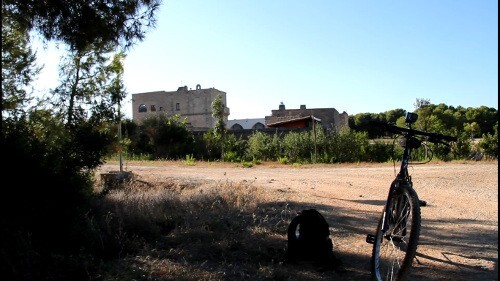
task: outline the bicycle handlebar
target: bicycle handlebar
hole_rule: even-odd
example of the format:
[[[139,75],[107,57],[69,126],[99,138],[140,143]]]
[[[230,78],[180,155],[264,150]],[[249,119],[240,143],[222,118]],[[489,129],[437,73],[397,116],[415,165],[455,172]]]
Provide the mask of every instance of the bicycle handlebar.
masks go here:
[[[390,123],[378,122],[372,121],[371,124],[378,127],[382,128],[386,131],[398,134],[407,135],[419,135],[428,137],[427,141],[435,143],[440,143],[448,145],[442,141],[445,141],[453,142],[457,141],[457,137],[450,136],[437,133],[432,133],[421,131],[415,129],[405,128],[394,125]]]

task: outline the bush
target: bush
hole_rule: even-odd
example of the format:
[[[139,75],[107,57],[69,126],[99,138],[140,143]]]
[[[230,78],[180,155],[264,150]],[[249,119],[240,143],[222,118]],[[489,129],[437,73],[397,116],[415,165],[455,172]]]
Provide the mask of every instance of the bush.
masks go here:
[[[202,150],[198,152],[202,155],[202,159],[204,158],[208,160],[212,160],[219,159],[222,152],[222,147],[219,140],[216,136],[212,131],[206,131],[202,136],[202,141],[203,141],[202,145],[198,148]]]
[[[489,133],[485,134],[483,134],[483,136],[480,142],[479,141],[479,146],[484,152],[487,155],[491,158],[497,159],[498,157],[498,121],[497,123],[494,127],[494,133],[493,135]]]
[[[237,153],[233,151],[227,151],[224,153],[223,160],[225,162],[241,162],[241,158],[237,155]]]
[[[110,136],[97,130],[92,124],[84,122],[74,127],[64,126],[53,118],[36,119],[40,116],[32,116],[32,119],[6,120],[2,123],[2,156],[9,160],[9,165],[5,165],[3,172],[8,176],[3,179],[4,190],[2,208],[1,232],[2,242],[9,241],[7,247],[1,249],[1,264],[7,267],[12,279],[16,280],[24,276],[33,276],[33,279],[45,280],[53,270],[62,274],[81,276],[85,270],[80,258],[85,258],[85,236],[88,231],[81,223],[89,209],[89,202],[92,197],[93,181],[93,170],[100,164],[106,153],[106,148],[110,143]],[[36,128],[59,128],[47,134],[40,134]],[[44,122],[44,126],[37,126],[37,122]]]
[[[247,142],[246,156],[251,159],[265,160],[272,159],[272,154],[271,137],[263,132],[257,131],[252,133]]]
[[[229,162],[239,162],[244,159],[245,152],[247,148],[247,142],[240,137],[238,140],[235,135],[230,133],[229,133],[225,135],[224,146],[224,161]]]
[[[379,163],[387,162],[391,160],[392,147],[392,143],[390,144],[387,143],[382,141],[373,141],[375,142],[367,146],[365,152],[365,156],[363,157],[364,161],[371,162],[381,162]]]
[[[284,136],[282,141],[283,155],[288,158],[292,162],[309,162],[311,158],[311,154],[314,150],[314,146],[310,139],[309,132],[292,132],[294,131],[288,133]]]
[[[368,137],[366,132],[357,132],[353,131],[346,127],[344,127],[338,132],[333,132],[329,134],[327,138],[329,146],[328,149],[328,156],[330,159],[329,163],[357,162],[362,161],[366,150],[369,143]]]
[[[471,140],[468,134],[467,133],[463,133],[457,138],[457,142],[454,143],[452,147],[452,152],[454,156],[455,159],[465,159],[468,157],[472,150]]]
[[[191,131],[187,128],[186,121],[181,121],[180,116],[176,115],[168,118],[166,115],[159,115],[145,119],[140,127],[141,134],[140,138],[143,145],[147,150],[152,150],[151,153],[155,159],[180,159],[193,152],[194,137]]]

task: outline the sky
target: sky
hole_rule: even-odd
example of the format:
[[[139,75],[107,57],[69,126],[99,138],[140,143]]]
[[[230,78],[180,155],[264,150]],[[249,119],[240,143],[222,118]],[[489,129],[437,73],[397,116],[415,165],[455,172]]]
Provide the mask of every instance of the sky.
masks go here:
[[[417,1],[321,0],[300,1],[292,0],[164,0],[157,16],[157,25],[146,34],[145,40],[135,45],[129,52],[125,60],[124,82],[128,96],[122,104],[126,118],[132,118],[131,94],[154,91],[174,91],[182,85],[195,90],[197,83],[203,89],[212,87],[226,93],[227,105],[230,109],[229,119],[262,118],[271,114],[283,102],[287,109],[298,109],[302,104],[309,108],[334,108],[349,115],[361,113],[380,113],[395,109],[414,110],[415,99],[427,99],[433,104],[443,103],[449,106],[477,107],[484,106],[498,108],[498,0],[421,0]],[[41,80],[49,88],[57,79],[57,68],[53,62],[57,51],[48,49],[41,60],[46,62]]]

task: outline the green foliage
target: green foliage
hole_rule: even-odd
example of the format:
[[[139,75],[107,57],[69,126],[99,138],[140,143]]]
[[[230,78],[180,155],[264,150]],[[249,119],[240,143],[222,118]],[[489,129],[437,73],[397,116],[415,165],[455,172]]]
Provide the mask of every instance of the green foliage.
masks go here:
[[[390,144],[386,142],[382,141],[374,141],[374,142],[368,145],[366,145],[365,154],[363,158],[364,161],[371,162],[376,162],[383,163],[388,161],[391,160],[392,147],[392,143]]]
[[[248,168],[249,168],[253,167],[253,163],[251,162],[246,161],[242,162],[243,167]]]
[[[196,160],[193,156],[192,154],[187,154],[189,155],[186,155],[184,162],[185,165],[194,166],[196,161]]]
[[[5,11],[5,6],[2,1],[2,96],[1,105],[2,115],[16,116],[26,111],[25,107],[31,99],[29,90],[29,86],[39,73],[41,68],[36,65],[36,58],[35,54],[31,49],[27,30],[22,28],[19,23],[13,20]]]
[[[289,162],[288,158],[286,157],[279,157],[278,160],[279,163],[284,164],[288,164]]]
[[[452,148],[448,146],[437,144],[432,144],[430,145],[435,157],[444,161],[449,161],[453,160]]]
[[[124,54],[113,54],[113,46],[105,46],[101,48],[94,46],[89,46],[87,49],[79,51],[68,51],[67,55],[62,61],[60,68],[60,85],[51,91],[52,97],[52,102],[60,112],[66,116],[66,120],[68,124],[72,125],[88,118],[92,118],[105,121],[114,119],[118,112],[115,106],[120,104],[126,94],[123,88],[123,66],[122,61]],[[87,116],[89,111],[92,116]]]
[[[313,140],[315,144],[315,161],[313,162],[324,163],[328,163],[330,158],[326,154],[329,150],[329,136],[331,136],[322,130],[316,130],[316,135],[315,140],[313,136]]]
[[[337,132],[326,132],[319,126],[316,130],[302,131],[293,131],[280,134],[271,134],[261,131],[256,131],[246,140],[229,132],[224,133],[224,140],[221,139],[211,130],[196,137],[194,143],[186,150],[186,154],[194,154],[198,159],[213,160],[218,160],[223,150],[224,152],[222,160],[227,162],[258,161],[277,161],[281,163],[338,163],[366,161],[371,162],[385,162],[393,160],[399,161],[402,153],[402,148],[392,144],[392,140],[370,140],[369,133],[361,130],[357,131],[344,128]],[[463,130],[456,127],[459,122],[455,119],[466,115],[443,105],[434,106],[430,104],[427,108],[432,108],[435,114],[427,116],[429,128],[434,131],[455,136],[459,135],[458,141],[449,148],[439,145],[430,144],[427,150],[423,149],[415,150],[412,156],[414,161],[426,161],[431,155],[437,159],[448,161],[454,159],[466,159],[471,152],[471,139]],[[135,138],[131,137],[132,143],[128,144],[133,154],[150,153],[154,151],[155,144],[148,138]],[[403,110],[395,110],[388,113],[373,114],[365,120],[395,120],[398,126],[405,127]],[[138,131],[133,122],[124,122],[124,131],[130,138],[130,132]],[[148,148],[142,150],[138,147]]]
[[[252,133],[247,142],[247,149],[246,154],[247,158],[251,159],[255,159],[268,160],[273,159],[273,155],[272,138],[271,136],[265,133],[258,131]]]
[[[498,120],[498,110],[493,108],[489,108],[485,106],[481,106],[477,108],[472,108],[470,107],[466,109],[465,113],[466,121],[470,123],[476,122],[480,128],[479,131],[478,136],[482,136],[484,134],[489,134],[487,133],[494,134],[494,127]]]
[[[472,150],[471,139],[469,134],[464,132],[461,135],[457,136],[457,142],[455,142],[452,146],[452,152],[453,154],[455,159],[466,159],[471,152]]]
[[[293,131],[286,134],[283,138],[282,142],[283,156],[288,158],[292,162],[301,162],[299,161],[309,162],[311,157],[311,153],[313,152],[313,145],[310,139],[309,132],[293,132]]]
[[[220,155],[222,154],[222,146],[220,141],[217,137],[213,132],[211,129],[210,131],[204,132],[202,136],[203,146],[199,148],[203,151],[198,152],[205,157],[202,157],[207,160],[211,160],[220,159]]]
[[[2,180],[5,187],[2,206],[1,235],[3,242],[9,241],[8,246],[1,249],[0,262],[8,272],[1,272],[10,280],[32,279],[41,280],[90,280],[89,271],[95,255],[85,242],[92,231],[83,222],[89,211],[89,203],[92,193],[94,172],[117,143],[112,123],[120,118],[120,102],[126,94],[122,82],[124,54],[116,51],[120,47],[129,47],[143,38],[146,28],[153,26],[155,12],[161,1],[123,1],[119,0],[103,1],[69,1],[7,0],[2,2],[2,124],[1,146],[2,156],[10,162],[3,171],[10,176]],[[30,84],[40,70],[35,64],[35,54],[31,51],[28,34],[41,35],[44,39],[57,41],[66,54],[60,67],[60,85],[51,91],[52,99],[38,105],[30,94]],[[127,146],[128,139],[124,138],[121,144]],[[130,137],[130,148],[134,141]]]
[[[496,159],[498,159],[498,122],[497,122],[494,127],[494,134],[483,134],[483,136],[480,142],[479,143],[479,147],[483,150],[485,154],[491,158]]]
[[[220,152],[221,150],[219,159],[223,159],[224,155],[224,149],[225,137],[227,133],[226,126],[224,122],[224,116],[225,114],[224,109],[225,107],[221,95],[217,95],[213,101],[211,105],[212,115],[215,119],[215,123],[213,129],[212,127],[212,132],[214,136],[214,140],[219,142],[221,147]]]
[[[213,130],[215,135],[222,139],[226,132],[226,127],[224,121],[224,106],[221,95],[217,95],[215,99],[213,101],[211,105],[212,111],[212,115],[215,119],[215,122]]]
[[[166,115],[157,115],[145,119],[139,127],[139,136],[135,137],[145,143],[143,145],[148,150],[143,152],[150,152],[155,159],[180,159],[193,152],[192,149],[194,141],[194,137],[191,131],[187,127],[185,120],[180,120],[180,116],[176,115],[168,118]]]
[[[394,110],[390,110],[386,112],[385,113],[385,118],[384,122],[393,123],[395,123],[400,117],[404,117],[406,113],[406,110],[402,109],[396,109]]]
[[[96,43],[105,44],[123,45],[128,47],[143,39],[148,28],[154,27],[156,21],[155,14],[162,0],[134,1],[108,0],[56,1],[47,2],[35,0],[18,1],[14,0],[6,0],[1,2],[3,7],[2,17],[5,13],[10,16],[24,28],[32,30],[40,34],[47,40],[62,42],[75,50],[81,50]]]
[[[469,134],[470,138],[475,138],[473,137],[477,136],[480,131],[480,128],[477,122],[472,122],[470,123],[464,123],[464,131]]]
[[[242,160],[240,156],[238,156],[236,152],[232,151],[226,151],[224,154],[223,161],[226,162],[241,162]]]
[[[361,161],[367,146],[369,145],[368,137],[366,133],[360,132],[356,132],[345,127],[338,132],[333,132],[329,134],[328,141],[328,151],[329,163],[357,162]]]
[[[495,159],[495,134],[494,129],[498,119],[498,110],[484,106],[476,108],[453,107],[442,104],[435,105],[431,103],[429,99],[417,99],[415,103],[415,112],[420,116],[414,126],[416,129],[429,132],[434,132],[458,137],[458,141],[452,145],[451,150],[442,145],[430,145],[430,149],[432,149],[436,158],[447,161],[453,159],[466,159],[473,150],[481,149]],[[397,126],[406,127],[404,120],[405,110],[397,110],[388,112],[383,116],[379,114],[362,113],[349,117],[349,123],[352,129],[359,132],[367,132],[370,139],[382,136],[392,136],[387,133],[383,134],[376,129],[368,125],[370,121],[395,122]],[[471,145],[471,138],[482,136],[485,141],[484,148],[481,147],[475,148]],[[422,159],[428,156],[425,152],[415,151],[414,157]],[[371,153],[369,148],[366,152]]]
[[[387,134],[370,125],[370,122],[395,123],[401,118],[405,119],[404,118],[406,111],[402,109],[397,109],[377,114],[373,113],[360,113],[349,117],[349,127],[356,131],[362,131],[367,132],[370,139],[386,136]]]
[[[247,148],[247,141],[241,138],[242,137],[236,138],[237,137],[233,134],[226,134],[224,141],[224,155],[223,160],[227,162],[239,162],[244,159],[245,152]]]

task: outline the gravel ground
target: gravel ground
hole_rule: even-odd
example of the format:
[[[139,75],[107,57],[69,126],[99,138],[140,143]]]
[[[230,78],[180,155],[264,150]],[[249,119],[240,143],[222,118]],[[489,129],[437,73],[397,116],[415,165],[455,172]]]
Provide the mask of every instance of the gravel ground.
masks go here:
[[[205,163],[197,162],[194,166],[186,165],[181,162],[132,162],[125,162],[124,169],[136,175],[191,179],[202,179],[239,182],[246,181],[270,191],[271,196],[275,196],[275,201],[285,201],[298,208],[316,208],[324,215],[330,225],[331,238],[334,242],[334,248],[346,266],[347,272],[341,275],[334,274],[334,280],[368,280],[372,245],[365,243],[366,235],[375,231],[385,200],[389,186],[395,175],[395,167],[391,164],[363,164],[309,165],[295,166],[270,163],[245,168],[240,165],[223,163]],[[427,206],[422,207],[422,227],[420,241],[410,280],[498,280],[498,161],[481,161],[474,162],[432,163],[411,166],[410,172],[419,198],[427,202]],[[115,162],[104,165],[99,172],[116,171],[119,165]]]

